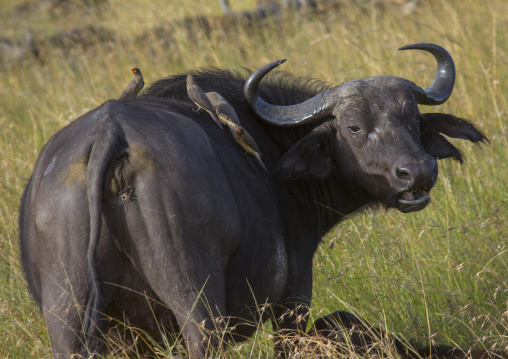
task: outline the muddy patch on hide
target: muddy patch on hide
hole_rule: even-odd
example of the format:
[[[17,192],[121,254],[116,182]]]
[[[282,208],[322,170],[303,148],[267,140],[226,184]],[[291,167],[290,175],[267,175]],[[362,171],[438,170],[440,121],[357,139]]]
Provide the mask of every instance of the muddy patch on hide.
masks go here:
[[[76,182],[86,183],[86,173],[87,169],[88,157],[84,156],[77,161],[69,165],[67,171],[63,171],[58,174],[57,177],[59,181],[67,185]]]
[[[136,144],[130,144],[128,151],[129,156],[129,160],[131,163],[133,171],[139,171],[142,169],[149,169],[153,174],[156,169],[156,163],[154,155],[150,149]]]

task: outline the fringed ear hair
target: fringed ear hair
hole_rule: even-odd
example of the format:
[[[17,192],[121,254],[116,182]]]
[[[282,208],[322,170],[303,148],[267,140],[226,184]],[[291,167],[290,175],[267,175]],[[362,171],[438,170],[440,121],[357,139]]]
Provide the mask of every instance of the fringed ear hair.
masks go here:
[[[452,158],[462,163],[463,157],[460,151],[451,143],[442,135],[454,138],[457,138],[470,141],[478,145],[489,142],[486,136],[473,125],[467,121],[449,114],[435,113],[426,113],[421,116],[421,142],[426,152],[437,159]]]

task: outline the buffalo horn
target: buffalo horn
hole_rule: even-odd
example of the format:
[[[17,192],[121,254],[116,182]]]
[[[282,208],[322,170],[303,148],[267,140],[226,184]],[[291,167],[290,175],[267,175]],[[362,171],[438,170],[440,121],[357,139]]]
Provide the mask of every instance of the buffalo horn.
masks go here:
[[[417,49],[429,52],[436,58],[438,66],[436,77],[430,86],[424,90],[410,81],[410,84],[413,95],[418,104],[429,105],[438,105],[443,103],[448,99],[452,92],[455,81],[455,66],[452,58],[446,50],[440,46],[430,43],[417,43],[419,44],[408,45],[400,48],[399,50]]]
[[[332,115],[332,111],[338,100],[338,94],[337,87],[330,88],[299,104],[285,106],[273,105],[266,102],[259,97],[258,90],[259,83],[266,74],[287,60],[278,60],[262,67],[251,74],[244,85],[244,95],[253,109],[264,121],[279,126],[292,126],[312,122]],[[429,43],[419,43],[402,47],[398,50],[417,49],[427,51],[434,55],[438,64],[437,74],[432,84],[424,90],[409,80],[405,80],[411,89],[417,103],[425,105],[438,105],[443,103],[448,99],[452,92],[455,80],[455,68],[453,60],[449,53],[443,48],[437,45]]]
[[[293,126],[311,122],[318,119],[331,115],[334,106],[336,102],[336,91],[332,88],[324,91],[307,100],[302,103],[294,105],[282,106],[269,104],[260,98],[258,92],[258,86],[260,82],[265,75],[276,67],[285,62],[287,60],[278,60],[262,67],[250,75],[244,86],[244,95],[247,100],[255,112],[265,121],[278,126]]]

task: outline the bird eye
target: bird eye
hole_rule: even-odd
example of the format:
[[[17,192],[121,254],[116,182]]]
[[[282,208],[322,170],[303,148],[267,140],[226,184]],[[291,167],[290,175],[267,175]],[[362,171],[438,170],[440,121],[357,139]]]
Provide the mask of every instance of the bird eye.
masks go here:
[[[357,126],[352,125],[347,127],[349,131],[353,134],[357,134],[362,130]]]

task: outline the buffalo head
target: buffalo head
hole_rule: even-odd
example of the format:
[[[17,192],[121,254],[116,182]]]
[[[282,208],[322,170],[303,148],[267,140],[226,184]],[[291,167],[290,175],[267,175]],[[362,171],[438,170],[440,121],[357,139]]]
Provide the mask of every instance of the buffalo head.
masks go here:
[[[430,202],[429,191],[436,183],[438,172],[437,159],[452,158],[462,162],[462,154],[443,135],[470,140],[476,143],[486,140],[485,136],[466,121],[447,114],[421,114],[417,104],[438,105],[443,103],[450,97],[455,81],[455,68],[452,58],[446,50],[434,44],[423,43],[406,46],[400,49],[418,49],[427,51],[433,54],[438,64],[437,74],[431,86],[424,89],[405,79],[392,76],[382,76],[350,81],[328,89],[300,104],[285,106],[272,105],[260,98],[257,90],[260,81],[267,73],[286,60],[277,61],[260,68],[249,77],[244,88],[244,94],[253,109],[263,120],[276,126],[295,126],[312,123],[313,130],[289,149],[277,164],[276,172],[282,179],[293,179],[309,177],[323,178],[333,174],[340,176],[353,191],[365,194],[388,207],[395,207],[404,213],[423,209]]]

